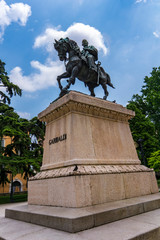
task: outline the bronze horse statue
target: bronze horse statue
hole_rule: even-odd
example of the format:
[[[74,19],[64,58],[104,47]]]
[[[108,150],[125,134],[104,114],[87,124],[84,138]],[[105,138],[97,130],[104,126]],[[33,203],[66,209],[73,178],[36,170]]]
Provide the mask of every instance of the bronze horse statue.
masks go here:
[[[91,96],[95,96],[94,89],[96,87],[100,85],[101,85],[104,90],[104,95],[103,99],[107,99],[108,93],[106,84],[107,85],[108,85],[113,88],[114,88],[113,84],[111,82],[110,77],[104,70],[100,65],[100,61],[96,66],[96,70],[90,70],[86,59],[81,53],[80,49],[75,41],[72,40],[68,38],[61,38],[59,41],[55,40],[54,47],[58,53],[58,54],[60,61],[64,61],[65,62],[66,72],[58,76],[57,77],[58,84],[61,91],[60,96],[62,96],[67,93],[71,85],[75,83],[75,78],[77,78],[81,81],[85,83],[85,86],[88,86]],[[60,80],[63,78],[68,78],[67,82],[69,83],[63,88]],[[67,56],[67,52],[68,54],[68,59]],[[68,63],[66,64],[67,59]]]

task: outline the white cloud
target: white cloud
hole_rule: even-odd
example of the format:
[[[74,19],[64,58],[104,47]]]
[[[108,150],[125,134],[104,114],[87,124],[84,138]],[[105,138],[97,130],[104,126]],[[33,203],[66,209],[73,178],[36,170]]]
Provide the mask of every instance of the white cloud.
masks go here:
[[[160,32],[159,31],[155,31],[154,33],[153,31],[153,35],[157,38],[160,38]]]
[[[84,2],[84,0],[79,0],[79,4],[82,5]]]
[[[5,30],[5,28],[11,24],[13,22],[17,22],[19,25],[24,26],[25,26],[29,16],[31,16],[31,8],[28,4],[20,3],[16,3],[12,4],[9,6],[4,0],[0,0],[0,38],[1,40]]]
[[[46,89],[51,86],[56,86],[57,82],[56,77],[65,71],[64,64],[58,60],[59,61],[52,61],[50,57],[45,64],[42,64],[38,61],[31,61],[31,65],[35,72],[27,76],[24,75],[22,69],[18,66],[11,70],[9,77],[11,81],[16,84],[25,91],[32,92],[43,89]],[[107,54],[107,49],[104,43],[103,37],[101,33],[96,29],[88,25],[85,25],[81,23],[75,23],[69,27],[66,31],[61,31],[59,26],[56,28],[48,28],[43,35],[37,37],[33,46],[37,48],[40,47],[45,47],[48,53],[53,53],[54,49],[53,43],[55,39],[59,39],[67,36],[70,38],[75,40],[80,46],[82,39],[86,38],[90,44],[92,44],[100,50],[102,50],[104,54]],[[56,54],[56,58],[58,58],[57,53]]]
[[[22,118],[28,119],[28,121],[31,117],[30,113],[24,112],[19,112],[18,110],[17,114]]]
[[[28,99],[34,99],[38,98],[38,94],[32,93],[33,92],[29,93],[25,93],[23,96]]]
[[[61,38],[68,37],[71,39],[75,40],[78,44],[80,47],[81,45],[82,39],[87,39],[89,43],[90,44],[95,46],[98,50],[102,50],[105,55],[108,53],[108,50],[104,43],[104,40],[102,35],[100,31],[95,28],[88,25],[86,25],[82,23],[75,23],[69,27],[66,31],[62,31],[59,26],[56,28],[47,28],[44,33],[36,38],[34,45],[35,48],[44,47],[45,47],[48,52],[53,52],[53,45],[54,39],[58,40]]]
[[[57,82],[56,79],[57,76],[65,71],[64,68],[63,64],[60,61],[54,62],[50,60],[48,60],[46,64],[47,65],[44,65],[37,61],[32,61],[31,64],[32,68],[36,69],[39,72],[33,73],[27,76],[23,75],[22,69],[20,67],[16,67],[13,69],[11,71],[9,76],[11,81],[16,84],[21,88],[26,91],[31,92],[33,92],[37,90],[45,89],[51,86],[55,86]]]
[[[136,0],[136,3],[144,2],[145,3],[148,1],[146,0]]]

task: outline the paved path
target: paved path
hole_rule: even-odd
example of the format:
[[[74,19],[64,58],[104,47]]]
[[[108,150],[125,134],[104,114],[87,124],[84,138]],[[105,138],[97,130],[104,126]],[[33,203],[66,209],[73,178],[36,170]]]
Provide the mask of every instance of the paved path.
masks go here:
[[[10,219],[4,217],[4,212],[6,207],[9,207],[26,204],[27,203],[16,203],[14,204],[10,204],[0,205],[0,240],[29,240],[27,239],[34,240],[132,240],[160,240],[160,209],[149,212],[132,217],[128,218],[98,227],[97,227],[73,234],[53,229],[45,228],[45,227],[23,222]]]
[[[13,206],[14,207],[22,205],[26,205],[28,203],[26,202],[22,202],[18,203],[12,203],[4,204],[0,204],[0,217],[4,217],[5,215],[5,209]]]

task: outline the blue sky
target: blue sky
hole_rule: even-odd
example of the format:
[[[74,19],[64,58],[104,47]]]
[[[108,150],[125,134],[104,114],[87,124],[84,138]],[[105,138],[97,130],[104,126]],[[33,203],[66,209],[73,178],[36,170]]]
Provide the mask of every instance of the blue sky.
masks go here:
[[[152,68],[160,66],[160,0],[57,0],[47,0],[43,1],[35,0],[13,0],[15,1],[0,0],[0,59],[6,63],[6,68],[11,81],[17,84],[23,89],[23,93],[22,97],[13,97],[11,105],[22,117],[31,118],[35,116],[49,105],[54,100],[59,96],[59,90],[55,77],[64,71],[64,67],[63,63],[59,61],[57,53],[54,49],[53,44],[55,38],[68,37],[78,42],[81,48],[81,41],[85,38],[99,50],[99,58],[104,68],[109,74],[116,89],[108,87],[109,93],[108,101],[116,100],[116,102],[125,106],[131,98],[133,94],[139,93],[142,86],[144,77],[150,75]],[[76,83],[71,89],[83,92],[89,94],[89,92],[82,82],[76,79]],[[95,91],[97,97],[103,97],[103,91],[100,85]],[[61,82],[65,85],[66,81]]]

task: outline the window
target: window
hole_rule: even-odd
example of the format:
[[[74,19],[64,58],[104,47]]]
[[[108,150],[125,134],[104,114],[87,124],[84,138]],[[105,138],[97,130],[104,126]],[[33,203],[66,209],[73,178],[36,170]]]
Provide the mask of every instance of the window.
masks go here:
[[[3,138],[1,141],[1,146],[4,147],[5,147],[5,140]]]

